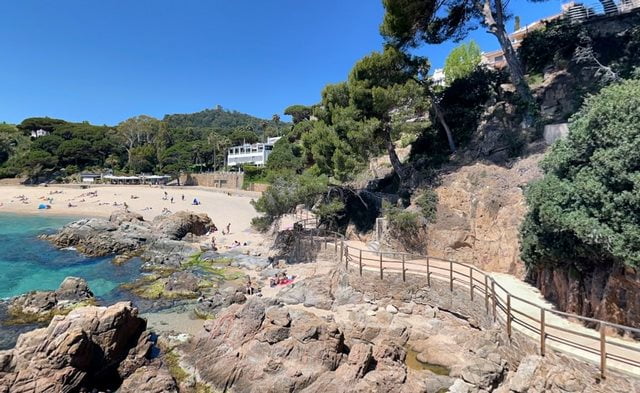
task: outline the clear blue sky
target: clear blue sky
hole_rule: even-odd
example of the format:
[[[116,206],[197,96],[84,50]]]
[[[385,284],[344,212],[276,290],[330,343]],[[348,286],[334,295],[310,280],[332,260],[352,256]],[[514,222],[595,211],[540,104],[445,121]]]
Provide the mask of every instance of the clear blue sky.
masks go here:
[[[380,0],[72,0],[14,0],[0,3],[0,121],[16,123],[30,116],[47,116],[99,124],[115,124],[131,116],[142,114],[160,117],[168,113],[189,113],[219,105],[267,119],[293,103],[312,104],[318,102],[323,85],[344,80],[355,61],[374,50],[381,49],[382,40],[377,30],[384,14]],[[523,24],[559,12],[561,3],[556,0],[541,4],[515,0],[510,4],[515,14],[521,16]],[[434,68],[442,65],[454,43],[420,49],[431,59]],[[485,50],[497,49],[495,37],[476,30],[471,36]]]

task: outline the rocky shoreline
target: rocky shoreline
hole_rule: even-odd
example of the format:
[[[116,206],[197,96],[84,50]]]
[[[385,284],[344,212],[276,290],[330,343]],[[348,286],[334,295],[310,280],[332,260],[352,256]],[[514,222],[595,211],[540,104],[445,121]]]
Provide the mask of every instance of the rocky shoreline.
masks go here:
[[[122,302],[106,307],[94,307],[95,298],[84,280],[68,277],[56,291],[36,291],[9,300],[7,314],[22,317],[24,321],[49,322],[47,327],[22,333],[13,349],[0,351],[0,392],[195,392],[404,392],[408,393],[561,392],[640,392],[640,382],[613,375],[606,380],[598,380],[597,368],[553,353],[541,358],[527,340],[510,339],[481,312],[485,306],[469,302],[466,293],[457,294],[435,284],[427,289],[420,280],[407,279],[406,283],[387,281],[381,286],[378,278],[366,271],[362,278],[336,265],[332,254],[320,255],[317,262],[285,266],[296,278],[290,285],[271,287],[268,278],[281,270],[269,268],[267,259],[237,253],[235,260],[200,245],[201,236],[210,231],[212,223],[206,216],[177,213],[146,222],[136,215],[122,211],[107,219],[80,220],[45,238],[60,247],[74,247],[87,254],[115,253],[118,262],[137,254],[145,260],[144,275],[125,289],[148,301],[179,302],[171,311],[172,321],[164,321],[161,314],[147,314],[149,325],[132,303]],[[256,293],[245,294],[244,279],[250,275]],[[167,250],[159,244],[172,244]]]

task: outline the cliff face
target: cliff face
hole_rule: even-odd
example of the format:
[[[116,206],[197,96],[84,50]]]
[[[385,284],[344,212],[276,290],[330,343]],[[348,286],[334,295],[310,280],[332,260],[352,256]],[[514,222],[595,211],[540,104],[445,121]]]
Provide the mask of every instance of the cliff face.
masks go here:
[[[614,267],[612,268],[599,268],[581,276],[571,274],[563,270],[555,270],[551,268],[543,268],[529,273],[529,277],[533,284],[539,288],[544,297],[554,303],[559,309],[564,311],[634,327],[640,327],[640,274],[631,268]]]
[[[543,154],[535,154],[518,161],[510,168],[489,164],[476,164],[464,167],[443,176],[441,185],[437,187],[438,201],[436,221],[429,225],[427,237],[428,254],[473,264],[487,271],[504,272],[522,277],[524,273],[524,266],[519,257],[519,228],[526,211],[523,188],[526,184],[541,177],[541,172],[538,166]]]

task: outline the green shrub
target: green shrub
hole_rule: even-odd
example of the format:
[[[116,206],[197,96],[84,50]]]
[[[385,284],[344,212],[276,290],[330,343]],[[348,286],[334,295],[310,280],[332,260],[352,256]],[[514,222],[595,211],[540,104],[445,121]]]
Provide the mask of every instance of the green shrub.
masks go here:
[[[423,218],[428,222],[432,222],[436,218],[436,214],[438,199],[437,193],[432,189],[426,189],[418,196],[416,200],[416,204],[421,210]]]
[[[419,213],[407,210],[397,206],[392,205],[385,200],[383,203],[383,212],[387,221],[387,225],[390,235],[395,239],[402,243],[409,250],[420,248],[419,240],[419,235],[424,226],[422,217]]]
[[[273,217],[265,216],[260,216],[252,218],[251,223],[252,227],[258,231],[263,233],[269,230],[270,227],[274,220],[274,218]]]
[[[552,265],[584,271],[598,264],[622,263],[637,268],[640,263],[640,164],[640,80],[631,80],[603,88],[598,95],[587,98],[581,110],[572,117],[567,138],[556,143],[541,164],[545,174],[541,180],[532,184],[525,193],[529,209],[521,229],[521,257],[529,266],[542,265]]]
[[[314,213],[319,217],[320,221],[328,224],[330,228],[335,227],[339,219],[345,215],[345,205],[343,201],[339,199],[335,198],[329,201],[321,203],[315,208]]]
[[[252,203],[257,211],[264,214],[263,221],[255,220],[256,225],[264,224],[270,220],[270,222],[283,215],[292,212],[298,204],[304,204],[308,206],[312,206],[320,194],[326,192],[328,185],[328,178],[325,176],[314,176],[305,172],[304,174],[295,176],[289,175],[278,177],[273,180],[270,186],[257,201],[253,201]]]

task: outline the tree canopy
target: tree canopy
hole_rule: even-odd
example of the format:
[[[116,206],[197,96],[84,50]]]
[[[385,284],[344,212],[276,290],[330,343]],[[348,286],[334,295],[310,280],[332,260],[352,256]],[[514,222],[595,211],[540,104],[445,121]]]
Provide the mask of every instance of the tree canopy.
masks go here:
[[[423,43],[438,44],[448,40],[459,41],[465,38],[468,32],[481,26],[485,28],[496,37],[504,53],[510,75],[518,93],[525,102],[532,103],[533,99],[529,88],[524,78],[523,68],[506,31],[505,22],[509,16],[506,9],[506,4],[501,0],[456,0],[445,2],[433,0],[383,0],[385,11],[384,19],[380,29],[381,33],[391,45],[402,48],[407,47],[416,47]]]
[[[545,174],[543,179],[531,185],[526,193],[529,210],[522,228],[522,258],[529,266],[546,265],[587,270],[595,265],[619,263],[638,268],[640,264],[640,126],[640,80],[631,80],[602,89],[598,95],[587,98],[581,110],[572,117],[568,137],[556,143],[542,164]]]
[[[445,60],[444,70],[446,83],[450,84],[457,79],[465,77],[469,75],[477,68],[481,61],[481,52],[480,48],[475,41],[471,40],[470,42],[459,45],[451,51]]]

